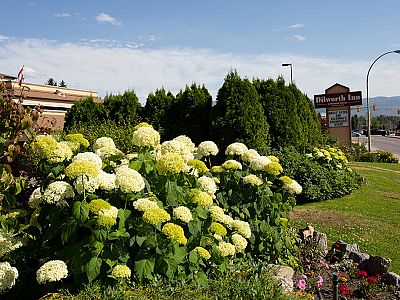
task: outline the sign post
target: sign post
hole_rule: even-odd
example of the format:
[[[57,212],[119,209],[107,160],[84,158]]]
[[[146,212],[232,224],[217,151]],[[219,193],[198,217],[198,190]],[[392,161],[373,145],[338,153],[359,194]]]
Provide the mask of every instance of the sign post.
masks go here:
[[[350,92],[348,87],[336,83],[336,84],[325,90],[325,94],[315,95],[314,98],[314,102],[315,108],[326,108],[326,112],[328,128],[328,132],[332,135],[338,137],[341,142],[348,143],[351,141],[351,118],[350,107],[356,105],[362,105],[362,96],[361,91]]]

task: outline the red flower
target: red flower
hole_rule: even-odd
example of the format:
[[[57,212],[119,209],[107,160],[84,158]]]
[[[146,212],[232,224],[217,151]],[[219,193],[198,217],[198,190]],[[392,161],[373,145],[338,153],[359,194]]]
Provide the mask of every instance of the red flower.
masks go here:
[[[367,280],[370,285],[372,285],[376,283],[376,279],[375,278],[371,276],[372,277],[368,277]]]
[[[351,294],[351,293],[348,287],[344,284],[340,284],[338,288],[340,293],[341,294],[345,296],[349,296],[350,298]]]
[[[367,277],[368,275],[366,271],[362,270],[358,270],[356,274],[357,276],[362,277]]]
[[[376,274],[375,277],[379,279],[382,277],[380,274]]]

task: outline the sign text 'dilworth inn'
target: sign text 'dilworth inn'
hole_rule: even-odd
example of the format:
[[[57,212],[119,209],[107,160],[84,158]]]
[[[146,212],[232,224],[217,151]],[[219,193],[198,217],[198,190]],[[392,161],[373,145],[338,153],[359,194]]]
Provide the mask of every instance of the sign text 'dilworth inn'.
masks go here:
[[[343,106],[362,105],[362,96],[361,91],[357,91],[353,92],[341,93],[328,94],[314,95],[314,102],[315,108],[323,108],[337,106]]]

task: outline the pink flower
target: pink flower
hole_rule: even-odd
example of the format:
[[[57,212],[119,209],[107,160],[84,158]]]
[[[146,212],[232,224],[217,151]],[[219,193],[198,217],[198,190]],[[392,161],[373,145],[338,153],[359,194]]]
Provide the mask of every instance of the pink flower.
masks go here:
[[[304,291],[306,287],[306,281],[303,279],[299,279],[297,283],[297,287],[301,290]]]
[[[318,281],[317,282],[317,287],[320,288],[323,284],[324,280],[323,280],[322,276],[317,276]]]

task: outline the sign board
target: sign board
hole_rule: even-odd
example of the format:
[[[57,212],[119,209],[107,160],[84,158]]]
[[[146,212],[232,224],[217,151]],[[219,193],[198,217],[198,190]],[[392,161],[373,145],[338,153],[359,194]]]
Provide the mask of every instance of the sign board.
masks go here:
[[[356,92],[352,92],[338,93],[328,94],[314,95],[314,102],[315,108],[324,108],[338,106],[343,106],[362,105],[362,96],[361,91],[354,91]]]
[[[329,128],[336,127],[348,127],[349,125],[349,114],[348,110],[334,110],[332,111],[328,111],[328,126]]]

